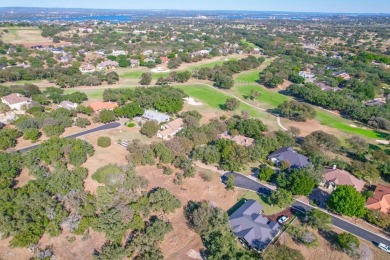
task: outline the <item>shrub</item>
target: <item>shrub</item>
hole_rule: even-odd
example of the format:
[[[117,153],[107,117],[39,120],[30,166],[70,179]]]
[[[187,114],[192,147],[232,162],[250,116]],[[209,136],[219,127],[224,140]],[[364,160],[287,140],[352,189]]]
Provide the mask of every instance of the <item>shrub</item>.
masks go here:
[[[77,118],[75,122],[75,125],[81,128],[85,128],[86,126],[91,125],[91,123],[89,119],[85,118]]]
[[[26,140],[31,140],[32,142],[36,142],[39,138],[41,135],[41,134],[38,129],[32,128],[25,130],[24,133],[23,138]]]
[[[356,251],[358,251],[360,244],[359,240],[353,235],[349,233],[341,233],[337,235],[337,243],[341,250],[351,256],[355,256],[359,253]]]
[[[135,123],[131,122],[126,125],[130,128],[135,127]]]
[[[275,173],[275,172],[272,168],[265,166],[264,166],[260,168],[258,178],[261,180],[267,181],[267,182],[271,180]]]
[[[110,146],[111,144],[111,139],[108,137],[100,136],[102,137],[99,137],[97,141],[97,145],[100,147],[106,148]]]
[[[163,173],[165,175],[172,175],[173,174],[173,170],[169,167],[164,167],[163,170],[164,168]]]
[[[206,182],[211,182],[213,178],[213,173],[207,172],[201,172],[200,175],[202,179]]]

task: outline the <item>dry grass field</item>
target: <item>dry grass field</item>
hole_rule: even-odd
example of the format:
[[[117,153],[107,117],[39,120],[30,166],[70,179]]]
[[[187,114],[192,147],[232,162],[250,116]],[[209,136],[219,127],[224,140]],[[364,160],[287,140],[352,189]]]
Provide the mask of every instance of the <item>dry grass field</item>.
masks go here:
[[[8,33],[3,32],[2,39],[5,43],[18,44],[43,43],[50,42],[51,42],[50,39],[41,36],[42,31],[38,28],[30,27],[32,28],[20,28],[16,27],[12,28],[6,28],[2,27],[4,28],[0,28],[0,30],[8,29]]]

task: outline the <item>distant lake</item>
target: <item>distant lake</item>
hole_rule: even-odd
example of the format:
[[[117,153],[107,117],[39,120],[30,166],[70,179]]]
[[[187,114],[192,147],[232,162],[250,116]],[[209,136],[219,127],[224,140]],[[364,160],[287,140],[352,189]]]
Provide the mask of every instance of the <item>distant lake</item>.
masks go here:
[[[132,17],[131,16],[121,15],[102,15],[100,16],[90,16],[70,17],[46,17],[48,18],[41,17],[37,17],[21,18],[13,19],[11,20],[22,21],[68,21],[75,22],[92,21],[96,20],[98,21],[102,21],[123,22],[127,22],[132,21]]]

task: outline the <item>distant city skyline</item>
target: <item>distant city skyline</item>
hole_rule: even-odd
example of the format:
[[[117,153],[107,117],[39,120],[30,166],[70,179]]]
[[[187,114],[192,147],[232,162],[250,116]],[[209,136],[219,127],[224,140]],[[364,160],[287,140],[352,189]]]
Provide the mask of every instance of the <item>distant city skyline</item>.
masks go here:
[[[106,1],[86,0],[31,0],[1,0],[0,7],[40,7],[79,8],[102,9],[172,9],[195,10],[242,10],[265,11],[307,12],[353,13],[390,13],[390,0],[295,0],[245,0],[241,1],[233,0],[199,0],[195,1],[175,0],[164,1],[158,0],[147,0],[143,1],[121,0]]]

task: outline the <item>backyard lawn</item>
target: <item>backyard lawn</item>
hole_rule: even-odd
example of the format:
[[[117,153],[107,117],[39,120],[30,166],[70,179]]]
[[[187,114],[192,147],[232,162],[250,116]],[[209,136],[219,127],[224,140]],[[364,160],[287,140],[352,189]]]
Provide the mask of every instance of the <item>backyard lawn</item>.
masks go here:
[[[266,215],[272,215],[280,212],[285,210],[275,205],[273,207],[268,201],[268,200],[267,196],[251,191],[245,191],[242,195],[238,200],[238,201],[233,207],[228,210],[228,214],[230,215],[242,205],[245,201],[245,200],[252,199],[258,201],[263,208],[263,213]]]

